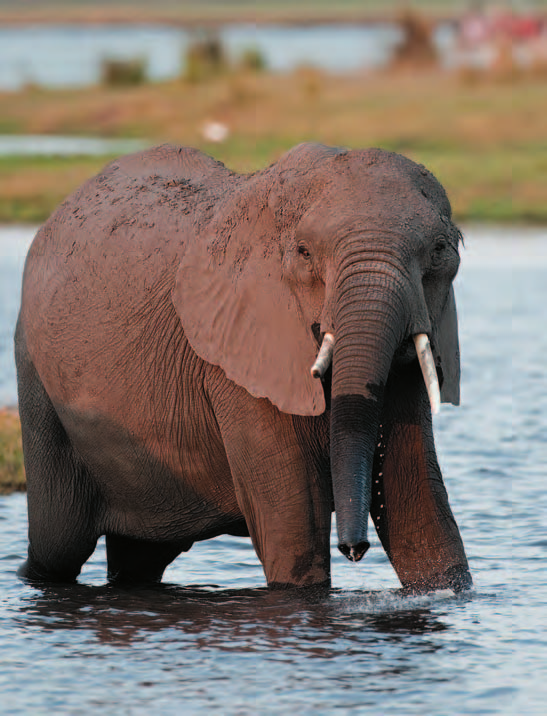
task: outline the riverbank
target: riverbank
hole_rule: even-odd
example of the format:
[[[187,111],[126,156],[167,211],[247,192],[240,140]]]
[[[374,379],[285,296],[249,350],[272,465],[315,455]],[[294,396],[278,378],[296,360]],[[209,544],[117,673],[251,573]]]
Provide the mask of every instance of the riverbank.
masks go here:
[[[26,487],[21,439],[21,431],[18,413],[15,409],[0,408],[0,494],[8,494],[18,491],[24,491]]]
[[[447,188],[458,221],[473,221],[545,223],[547,219],[547,172],[545,167],[547,96],[544,77],[471,76],[441,71],[356,73],[352,75],[330,75],[307,67],[288,74],[235,71],[201,82],[176,81],[119,88],[97,86],[79,90],[46,90],[30,87],[21,92],[0,93],[2,108],[0,134],[95,136],[114,138],[144,138],[151,144],[170,142],[199,147],[238,172],[254,171],[276,160],[283,152],[303,140],[355,147],[378,146],[405,154],[427,165]],[[26,157],[0,157],[0,222],[40,222],[85,179],[100,170],[109,157]],[[223,122],[230,133],[223,143],[213,144],[202,137],[205,121]]]

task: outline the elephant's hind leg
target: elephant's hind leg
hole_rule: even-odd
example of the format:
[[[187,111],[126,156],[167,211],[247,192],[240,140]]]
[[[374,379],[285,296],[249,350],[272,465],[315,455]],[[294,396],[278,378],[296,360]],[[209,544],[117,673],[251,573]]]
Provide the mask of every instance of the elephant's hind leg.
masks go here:
[[[69,439],[39,378],[29,358],[19,344],[17,352],[19,391],[19,408],[22,427],[23,444],[27,486],[29,525],[29,544],[28,559],[19,569],[19,576],[32,581],[70,582],[75,580],[83,564],[94,551],[98,536],[96,525],[96,514],[98,503],[85,468],[75,454]]]
[[[108,578],[111,583],[118,584],[142,584],[159,583],[167,566],[183,551],[188,551],[193,543],[189,542],[156,542],[135,539],[123,536],[107,534],[106,541],[108,568]]]

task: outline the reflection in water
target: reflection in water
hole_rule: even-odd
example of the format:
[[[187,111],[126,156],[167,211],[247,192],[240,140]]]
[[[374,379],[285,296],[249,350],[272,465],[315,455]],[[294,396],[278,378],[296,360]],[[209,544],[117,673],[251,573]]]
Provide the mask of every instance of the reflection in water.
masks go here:
[[[282,648],[284,653],[298,652],[306,656],[329,658],[349,650],[365,654],[367,646],[382,640],[400,640],[401,636],[417,635],[422,636],[449,628],[425,605],[438,603],[435,595],[424,597],[404,597],[396,590],[345,594],[335,589],[330,597],[270,591],[266,589],[218,590],[212,585],[188,588],[166,585],[142,589],[124,589],[108,586],[65,585],[44,587],[39,595],[25,599],[21,604],[18,619],[19,625],[48,631],[63,630],[89,630],[100,643],[129,646],[156,633],[165,641],[174,643],[199,634],[199,647],[231,651],[256,652]],[[419,648],[429,651],[441,648],[421,639]],[[471,598],[451,595],[451,600],[467,600]]]

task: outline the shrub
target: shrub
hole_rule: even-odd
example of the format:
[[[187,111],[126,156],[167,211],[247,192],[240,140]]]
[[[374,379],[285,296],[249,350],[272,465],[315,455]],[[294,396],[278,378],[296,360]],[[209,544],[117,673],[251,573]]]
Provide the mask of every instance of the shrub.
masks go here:
[[[199,82],[219,75],[225,72],[228,68],[228,64],[223,46],[219,38],[214,35],[208,35],[191,43],[187,51],[184,76],[187,81],[194,82]]]
[[[260,72],[266,70],[266,61],[261,51],[257,48],[250,47],[245,50],[241,56],[240,61],[240,67],[245,70],[256,72]]]
[[[128,60],[116,59],[104,59],[101,64],[101,84],[114,87],[131,86],[135,86],[143,84],[147,78],[147,61],[141,58]]]
[[[432,29],[427,19],[407,9],[399,18],[398,22],[403,32],[403,39],[400,45],[396,48],[392,64],[396,68],[402,68],[429,67],[438,64],[437,52],[432,37]]]

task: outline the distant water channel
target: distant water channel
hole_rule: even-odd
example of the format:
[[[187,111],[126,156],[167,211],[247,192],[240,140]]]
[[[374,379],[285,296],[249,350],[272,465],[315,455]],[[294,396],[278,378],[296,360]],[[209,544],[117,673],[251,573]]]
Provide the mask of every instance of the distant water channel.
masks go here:
[[[468,228],[457,285],[463,364],[461,408],[446,406],[435,420],[437,445],[453,507],[465,541],[476,588],[469,596],[455,596],[448,590],[425,597],[405,598],[399,594],[397,580],[377,540],[361,564],[351,565],[333,551],[333,592],[329,599],[317,603],[263,590],[263,574],[248,540],[223,537],[196,545],[166,571],[167,587],[155,590],[124,590],[105,587],[105,552],[102,544],[84,570],[79,586],[37,588],[23,585],[14,574],[26,551],[26,496],[0,497],[0,711],[15,716],[26,714],[221,714],[225,716],[359,714],[541,716],[547,702],[547,534],[547,498],[545,482],[547,458],[547,332],[544,325],[547,300],[547,230]],[[14,403],[15,389],[10,338],[17,311],[21,269],[33,230],[24,227],[0,229],[0,403]]]
[[[144,148],[147,144],[144,140],[120,139],[110,139],[94,137],[63,136],[55,135],[0,135],[0,157],[45,156],[67,157],[82,156],[106,156],[116,154],[122,154],[137,151]]]
[[[0,89],[18,89],[29,84],[53,87],[77,87],[95,84],[99,81],[102,61],[106,59],[145,59],[150,80],[170,80],[180,76],[189,44],[200,36],[184,29],[166,26],[112,25],[36,25],[22,27],[12,26],[0,28]],[[313,66],[332,72],[340,72],[381,67],[387,63],[401,37],[401,31],[393,24],[308,26],[300,27],[269,25],[237,24],[220,27],[218,36],[229,57],[236,61],[247,49],[259,49],[268,69],[275,72],[291,70],[302,65]],[[453,34],[449,26],[439,26],[434,37],[444,62],[450,62]]]

